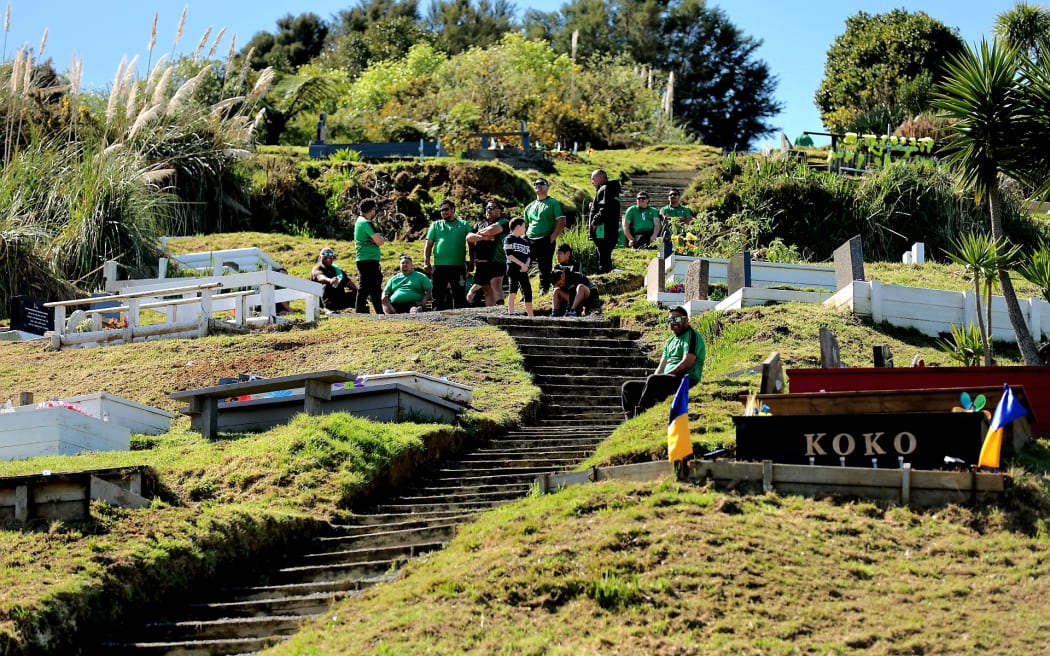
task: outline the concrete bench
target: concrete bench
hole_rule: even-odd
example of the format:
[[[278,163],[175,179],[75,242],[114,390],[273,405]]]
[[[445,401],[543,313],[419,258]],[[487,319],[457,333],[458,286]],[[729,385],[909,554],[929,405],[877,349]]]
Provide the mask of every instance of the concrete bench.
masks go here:
[[[355,375],[338,369],[317,372],[254,380],[191,390],[171,392],[168,397],[178,400],[188,398],[190,405],[180,410],[191,417],[191,426],[207,439],[212,439],[218,435],[219,402],[224,399],[261,393],[294,389],[300,387],[304,387],[303,411],[311,415],[321,414],[322,402],[332,399],[332,383],[354,381]]]

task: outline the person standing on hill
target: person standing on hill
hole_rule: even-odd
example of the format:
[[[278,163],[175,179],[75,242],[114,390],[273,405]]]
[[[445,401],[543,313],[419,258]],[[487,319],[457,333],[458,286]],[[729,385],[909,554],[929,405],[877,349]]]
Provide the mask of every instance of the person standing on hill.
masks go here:
[[[566,220],[560,202],[548,195],[549,185],[545,178],[537,178],[534,183],[536,199],[525,208],[524,217],[527,223],[526,235],[531,243],[531,255],[537,266],[540,277],[540,294],[546,293],[551,287],[551,270],[556,241],[565,228]]]
[[[431,275],[434,291],[434,304],[436,309],[441,310],[455,308],[463,308],[467,306],[465,297],[467,238],[472,226],[455,215],[454,202],[445,199],[439,206],[440,219],[432,223],[427,233],[424,251],[424,271]]]
[[[689,208],[681,204],[681,191],[673,187],[668,193],[668,205],[661,208],[659,214],[665,240],[663,253],[666,258],[672,253],[673,247],[670,238],[674,233],[684,237],[690,227],[694,215]]]
[[[700,383],[706,356],[706,345],[699,332],[690,325],[688,313],[683,306],[677,306],[669,311],[666,321],[670,324],[672,335],[665,343],[661,359],[654,373],[643,380],[633,380],[625,382],[621,389],[622,405],[625,417],[629,419],[676,393],[684,375],[689,375],[692,386]]]
[[[466,238],[474,263],[474,283],[479,286],[484,295],[486,306],[492,306],[503,301],[503,280],[506,273],[506,255],[503,245],[509,229],[509,222],[502,215],[502,205],[493,199],[485,204],[485,218],[476,225]]]
[[[517,292],[520,286],[527,315],[533,318],[532,290],[528,272],[531,265],[531,241],[525,236],[526,222],[523,218],[515,218],[510,223],[510,235],[506,237],[504,244],[507,274],[510,284],[507,300],[507,311],[510,316],[514,314],[515,301]]]
[[[648,193],[644,191],[639,191],[636,196],[636,204],[627,209],[622,222],[626,243],[629,248],[640,249],[657,242],[661,228],[661,224],[658,210],[650,206],[650,199]]]
[[[355,258],[360,278],[360,282],[355,307],[356,313],[368,313],[368,301],[371,300],[372,306],[376,314],[384,314],[381,300],[382,288],[381,252],[380,247],[387,242],[385,237],[377,232],[372,223],[377,211],[377,202],[373,199],[366,199],[360,202],[359,210],[360,214],[354,223]]]
[[[591,181],[596,191],[595,199],[590,207],[589,218],[589,234],[596,247],[598,254],[598,274],[612,272],[612,253],[618,243],[620,218],[620,181],[609,180],[606,172],[602,169],[596,169],[591,175]]]

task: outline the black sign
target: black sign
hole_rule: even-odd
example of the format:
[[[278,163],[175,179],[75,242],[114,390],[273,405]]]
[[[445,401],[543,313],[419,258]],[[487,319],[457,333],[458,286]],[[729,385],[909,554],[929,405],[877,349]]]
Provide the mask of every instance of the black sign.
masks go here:
[[[54,322],[54,312],[53,308],[44,307],[43,302],[38,298],[27,296],[14,296],[10,302],[10,325],[13,330],[19,330],[38,335],[43,335],[48,331],[53,330]]]
[[[733,417],[737,436],[736,455],[738,459],[755,461],[770,460],[777,463],[834,466],[897,468],[902,463],[909,463],[915,469],[937,469],[952,468],[945,463],[945,457],[960,459],[968,465],[976,464],[988,424],[984,413],[918,412],[827,415],[778,415]]]

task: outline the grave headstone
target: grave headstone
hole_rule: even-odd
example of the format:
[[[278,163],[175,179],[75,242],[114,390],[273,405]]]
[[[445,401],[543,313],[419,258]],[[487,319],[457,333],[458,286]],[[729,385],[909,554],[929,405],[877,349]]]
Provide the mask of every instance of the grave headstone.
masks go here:
[[[762,364],[762,373],[760,387],[760,394],[775,394],[784,393],[784,380],[781,365],[781,360],[779,352],[773,352]]]
[[[707,300],[709,291],[709,278],[710,262],[707,260],[694,260],[688,265],[685,280],[685,300]]]
[[[658,298],[658,294],[664,292],[665,288],[665,279],[664,260],[661,258],[655,258],[649,262],[646,279],[647,283],[647,297],[651,299]]]
[[[874,367],[879,368],[891,368],[894,366],[893,357],[888,344],[881,344],[873,346],[874,360]]]
[[[821,364],[822,368],[842,368],[840,357],[839,345],[835,336],[828,327],[821,327],[819,331],[819,337],[821,357]]]
[[[742,251],[733,256],[729,262],[727,272],[728,294],[732,294],[736,291],[743,288],[751,286],[751,260],[749,251]]]
[[[44,306],[43,301],[37,298],[29,296],[13,296],[10,302],[10,325],[13,330],[19,330],[41,336],[54,329],[54,310]]]
[[[862,244],[861,238],[858,234],[846,242],[834,251],[834,257],[836,284],[836,288],[840,290],[854,282],[865,280]]]

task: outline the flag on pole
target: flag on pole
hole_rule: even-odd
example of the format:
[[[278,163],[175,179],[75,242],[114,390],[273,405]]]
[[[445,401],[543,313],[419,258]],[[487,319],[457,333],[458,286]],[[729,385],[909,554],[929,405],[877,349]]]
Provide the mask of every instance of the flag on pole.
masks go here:
[[[688,415],[688,394],[690,386],[690,378],[688,374],[683,376],[682,380],[676,393],[671,407],[667,432],[668,436],[668,445],[669,459],[672,463],[687,457],[693,453],[689,430]]]
[[[1016,400],[1008,384],[1004,384],[1004,391],[995,411],[981,450],[978,463],[979,468],[999,469],[1002,439],[1005,427],[1017,419],[1026,415],[1027,411],[1020,402]]]

